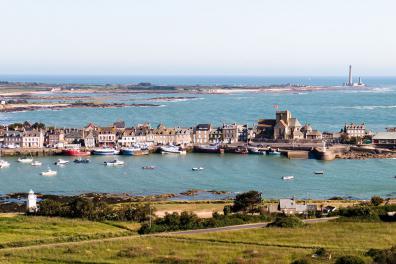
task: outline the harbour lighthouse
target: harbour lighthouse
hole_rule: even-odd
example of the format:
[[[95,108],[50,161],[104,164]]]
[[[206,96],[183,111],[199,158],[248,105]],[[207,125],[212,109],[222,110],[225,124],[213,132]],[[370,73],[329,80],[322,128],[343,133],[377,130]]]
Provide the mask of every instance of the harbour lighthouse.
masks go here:
[[[30,190],[28,194],[27,203],[27,210],[29,213],[33,213],[37,212],[38,208],[37,207],[37,197],[34,192],[33,190]]]

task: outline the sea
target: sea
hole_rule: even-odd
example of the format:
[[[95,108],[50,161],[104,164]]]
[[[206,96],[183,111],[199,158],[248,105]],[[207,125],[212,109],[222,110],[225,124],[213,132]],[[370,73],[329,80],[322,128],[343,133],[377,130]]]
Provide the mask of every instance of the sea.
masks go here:
[[[30,188],[37,192],[68,195],[90,192],[128,193],[134,195],[144,195],[168,193],[179,193],[191,189],[227,191],[231,195],[253,189],[260,191],[265,198],[276,198],[289,197],[323,199],[338,196],[354,199],[366,199],[374,195],[380,195],[384,197],[396,197],[396,160],[388,159],[319,161],[310,159],[306,160],[290,160],[283,157],[274,157],[247,155],[188,154],[183,156],[153,154],[145,157],[118,157],[126,162],[121,168],[107,168],[102,164],[113,157],[91,157],[91,164],[77,164],[71,163],[61,168],[53,165],[57,157],[39,157],[44,166],[37,168],[15,162],[16,158],[2,157],[12,163],[9,168],[0,170],[0,194],[16,192],[27,192]],[[322,131],[340,131],[346,122],[365,123],[368,129],[374,132],[383,131],[388,127],[396,127],[396,77],[366,77],[362,80],[369,86],[364,89],[345,89],[328,91],[273,93],[256,93],[242,92],[226,94],[115,94],[111,95],[96,93],[96,97],[107,102],[134,103],[151,103],[159,106],[116,108],[47,110],[10,113],[0,113],[0,123],[5,124],[27,121],[32,122],[41,122],[58,127],[82,127],[91,122],[104,126],[109,125],[118,120],[124,120],[128,126],[149,122],[153,127],[161,123],[167,126],[181,126],[190,127],[200,123],[211,123],[215,125],[234,122],[253,126],[260,118],[274,118],[277,104],[278,109],[288,109],[302,124],[306,123]],[[158,85],[218,85],[249,86],[290,84],[332,86],[340,85],[346,81],[344,77],[277,76],[273,77],[247,76],[44,76],[0,75],[0,81],[42,82],[47,83],[122,84],[135,84],[141,82],[148,82]],[[185,199],[218,199],[217,195],[203,192],[193,197],[181,197]],[[53,177],[44,177],[39,174],[48,167],[58,170],[58,175]],[[154,98],[170,96],[181,97],[174,100],[166,101]],[[292,175],[296,178],[291,181],[283,181],[280,177]],[[142,170],[142,166],[155,165],[156,170]],[[315,170],[325,170],[325,175],[314,175]],[[205,167],[203,171],[192,171],[191,167]],[[92,96],[92,94],[79,94],[78,96]]]

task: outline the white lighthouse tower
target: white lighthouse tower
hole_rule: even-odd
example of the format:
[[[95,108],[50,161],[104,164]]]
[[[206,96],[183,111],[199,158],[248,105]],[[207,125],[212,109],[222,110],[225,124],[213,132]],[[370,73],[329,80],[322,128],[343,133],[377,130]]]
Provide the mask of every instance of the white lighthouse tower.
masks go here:
[[[33,190],[30,190],[28,194],[27,205],[27,210],[30,214],[31,213],[37,212],[37,196],[35,195]]]

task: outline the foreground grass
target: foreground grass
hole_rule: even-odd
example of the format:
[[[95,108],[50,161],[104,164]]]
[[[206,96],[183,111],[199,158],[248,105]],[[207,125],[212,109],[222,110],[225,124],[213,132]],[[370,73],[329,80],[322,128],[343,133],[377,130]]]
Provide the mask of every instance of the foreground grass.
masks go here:
[[[167,235],[132,237],[124,237],[113,240],[77,243],[38,248],[0,249],[0,263],[289,263],[295,259],[310,256],[315,248],[323,247],[330,251],[333,256],[332,260],[318,260],[313,263],[333,263],[335,257],[347,254],[358,255],[362,257],[364,252],[371,248],[388,248],[396,244],[396,223],[348,222],[330,222],[306,225],[306,227],[292,229],[268,228],[189,235]]]
[[[137,230],[139,226],[135,224],[112,222],[103,223],[77,219],[70,219],[51,217],[31,217],[20,215],[21,216],[7,217],[0,217],[0,248],[8,247],[21,246],[48,242],[71,241],[94,238],[118,236],[132,233]]]

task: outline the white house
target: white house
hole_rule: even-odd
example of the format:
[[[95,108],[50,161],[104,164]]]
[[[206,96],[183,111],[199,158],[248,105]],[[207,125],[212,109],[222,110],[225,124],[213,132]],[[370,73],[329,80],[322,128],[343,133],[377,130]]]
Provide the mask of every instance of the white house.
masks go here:
[[[22,133],[22,148],[43,148],[44,142],[44,132],[43,134],[42,130],[27,130]]]

